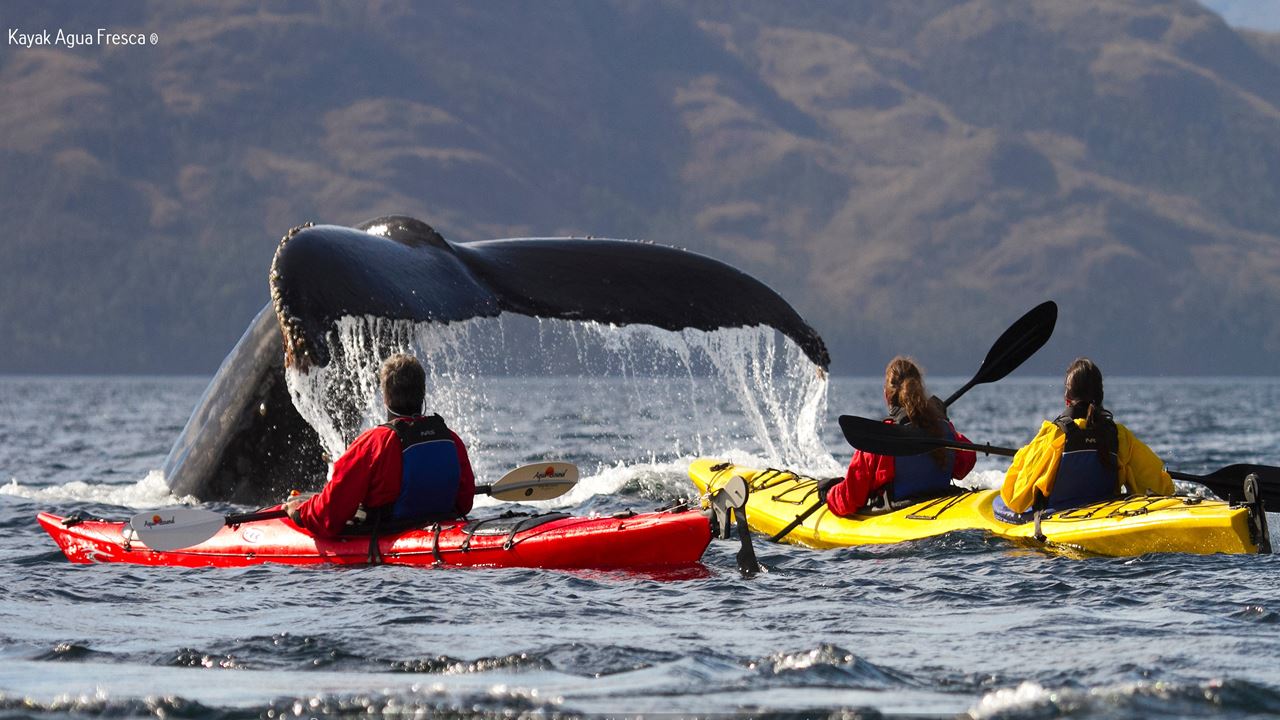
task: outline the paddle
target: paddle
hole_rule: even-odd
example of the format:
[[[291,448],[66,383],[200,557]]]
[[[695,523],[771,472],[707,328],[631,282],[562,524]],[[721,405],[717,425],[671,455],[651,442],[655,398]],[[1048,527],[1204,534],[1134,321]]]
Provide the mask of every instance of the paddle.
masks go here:
[[[846,415],[839,417],[839,423],[848,442],[856,448],[876,454],[898,456],[922,454],[938,447],[972,450],[994,455],[1013,456],[1017,450],[988,444],[967,443],[931,436],[917,428],[886,423],[867,418]],[[1172,478],[1202,484],[1222,498],[1241,498],[1244,479],[1251,474],[1258,476],[1259,495],[1265,504],[1280,508],[1280,467],[1234,463],[1203,476],[1173,471],[1168,472]]]
[[[943,402],[948,407],[975,385],[993,382],[1005,377],[1038,351],[1049,339],[1055,327],[1058,311],[1055,301],[1046,301],[1029,311],[1011,325],[993,344],[974,377]]]
[[[140,513],[132,517],[128,524],[148,547],[155,550],[172,550],[196,545],[214,536],[222,527],[263,520],[285,517],[287,513],[283,508],[247,513],[224,515],[207,510],[180,506]],[[475,491],[477,495],[486,494],[500,501],[536,501],[552,499],[569,491],[578,481],[578,468],[569,462],[546,462],[522,466],[512,470],[492,485],[477,485]]]
[[[1052,301],[1046,301],[1026,313],[1005,330],[992,345],[975,375],[963,386],[942,403],[948,407],[975,385],[993,382],[1005,377],[1038,351],[1047,341],[1052,334],[1057,318],[1057,305]],[[775,543],[780,541],[807,518],[826,504],[824,500],[819,500],[771,538]]]

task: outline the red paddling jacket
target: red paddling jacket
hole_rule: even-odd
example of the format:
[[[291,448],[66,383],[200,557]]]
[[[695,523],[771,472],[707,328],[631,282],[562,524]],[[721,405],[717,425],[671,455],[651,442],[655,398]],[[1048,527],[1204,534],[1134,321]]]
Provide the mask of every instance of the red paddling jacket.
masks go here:
[[[404,520],[449,513],[464,516],[471,510],[474,498],[475,480],[464,443],[437,415],[398,418],[362,433],[334,464],[332,478],[320,493],[298,507],[298,517],[303,528],[318,536],[337,536],[361,506],[372,512],[386,512],[391,519]]]
[[[833,513],[843,517],[851,516],[863,509],[869,497],[889,486],[889,500],[894,501],[935,496],[951,487],[951,479],[964,479],[976,463],[976,452],[969,450],[946,449],[946,462],[939,466],[931,454],[897,457],[873,454],[855,450],[844,480],[831,487],[826,494],[827,505]],[[956,431],[950,421],[943,420],[943,435],[968,444],[968,439]],[[897,418],[905,423],[905,414],[895,407],[894,416],[884,421],[893,424]]]

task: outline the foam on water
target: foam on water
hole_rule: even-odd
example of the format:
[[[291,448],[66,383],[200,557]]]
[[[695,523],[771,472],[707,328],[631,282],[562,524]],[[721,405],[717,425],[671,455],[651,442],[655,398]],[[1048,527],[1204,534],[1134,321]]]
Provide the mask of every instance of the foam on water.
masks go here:
[[[692,500],[697,493],[688,475],[689,466],[698,457],[691,454],[668,459],[660,459],[653,455],[648,461],[619,461],[611,466],[602,466],[593,473],[581,476],[578,484],[566,494],[554,499],[530,505],[545,508],[567,508],[579,506],[596,496],[614,496],[623,495],[641,498],[659,504],[682,498]],[[771,463],[761,455],[732,449],[722,454],[748,467],[768,467]],[[510,505],[485,497],[477,497],[476,507],[495,505]]]
[[[1183,683],[1160,681],[1125,682],[1085,688],[1075,687],[1047,688],[1035,681],[1025,681],[1012,688],[1002,688],[985,694],[978,703],[969,709],[968,716],[976,720],[1075,716],[1124,717],[1169,716],[1198,716],[1246,710],[1248,714],[1268,714],[1276,710],[1277,695],[1272,689],[1248,683],[1215,680],[1196,683]]]
[[[998,489],[1002,487],[1005,475],[1004,470],[975,470],[956,484],[966,487],[978,489]]]
[[[1053,702],[1055,694],[1033,681],[1025,681],[1014,688],[1001,688],[984,695],[978,703],[969,710],[969,716],[977,720],[981,719],[1003,717],[1014,713],[1048,705]]]
[[[141,480],[135,483],[115,484],[93,483],[73,481],[61,485],[43,486],[23,486],[14,478],[6,485],[0,487],[0,493],[45,502],[62,502],[66,501],[89,502],[135,508],[148,508],[182,503],[191,504],[198,502],[194,497],[176,497],[168,487],[160,470],[152,470]]]
[[[603,495],[611,496],[622,494],[624,490],[633,489],[642,497],[656,500],[691,495],[691,488],[685,473],[691,458],[686,457],[667,461],[653,460],[649,462],[631,463],[618,462],[613,467],[605,467],[593,474],[581,476],[578,484],[566,494],[557,498],[533,505],[549,509],[576,507],[596,496]],[[487,497],[477,497],[476,507],[495,505],[510,505]]]

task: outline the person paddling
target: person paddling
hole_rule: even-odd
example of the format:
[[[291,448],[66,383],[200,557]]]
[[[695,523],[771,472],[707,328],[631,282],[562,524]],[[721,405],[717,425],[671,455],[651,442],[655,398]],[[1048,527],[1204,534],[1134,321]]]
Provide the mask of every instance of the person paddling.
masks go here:
[[[1174,489],[1171,478],[1160,458],[1121,424],[1117,423],[1103,405],[1104,390],[1101,370],[1090,360],[1081,356],[1068,367],[1064,384],[1065,412],[1053,421],[1044,421],[1037,435],[1017,452],[1005,476],[1000,497],[995,503],[996,514],[1003,520],[1017,522],[1029,519],[1021,515],[1036,509],[1058,510],[1116,497],[1126,490],[1130,494],[1173,495]]]
[[[940,448],[922,455],[897,457],[854,451],[845,479],[837,479],[825,488],[825,499],[831,511],[840,516],[850,516],[864,509],[870,496],[878,496],[886,500],[886,505],[901,501],[937,497],[952,492],[951,479],[964,479],[977,462],[974,451]],[[921,370],[911,358],[897,356],[886,367],[883,393],[891,415],[885,422],[911,425],[937,436],[968,442],[967,438],[957,432],[947,416],[945,407],[941,401],[927,394]]]
[[[285,507],[292,521],[317,536],[330,537],[338,535],[362,506],[366,511],[368,520],[380,523],[391,522],[402,525],[434,518],[465,516],[473,507],[475,481],[466,447],[460,437],[446,426],[439,414],[422,415],[425,394],[425,370],[413,356],[399,353],[387,359],[380,368],[379,379],[389,421],[362,433],[334,464],[332,478],[320,493],[310,498],[289,500]]]

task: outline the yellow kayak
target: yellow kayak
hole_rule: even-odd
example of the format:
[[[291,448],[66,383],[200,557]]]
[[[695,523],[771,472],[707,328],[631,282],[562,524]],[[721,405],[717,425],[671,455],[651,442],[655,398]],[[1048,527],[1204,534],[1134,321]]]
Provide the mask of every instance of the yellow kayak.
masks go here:
[[[1251,507],[1218,500],[1179,496],[1132,496],[1082,506],[1044,516],[1039,527],[1048,547],[1074,550],[1096,555],[1131,556],[1157,552],[1196,553],[1258,553],[1259,545],[1251,535]],[[983,530],[1008,539],[1038,544],[1033,523],[1010,524],[997,519],[991,506],[998,493],[994,490],[970,490],[893,510],[840,518],[824,506],[787,534],[785,542],[818,548],[895,543],[921,539],[961,530]],[[746,511],[749,527],[772,537],[817,502],[817,480],[785,470],[741,467],[720,459],[699,458],[690,465],[689,476],[702,492],[714,491],[734,476],[741,476],[750,488]],[[1265,514],[1259,526],[1266,533]]]

